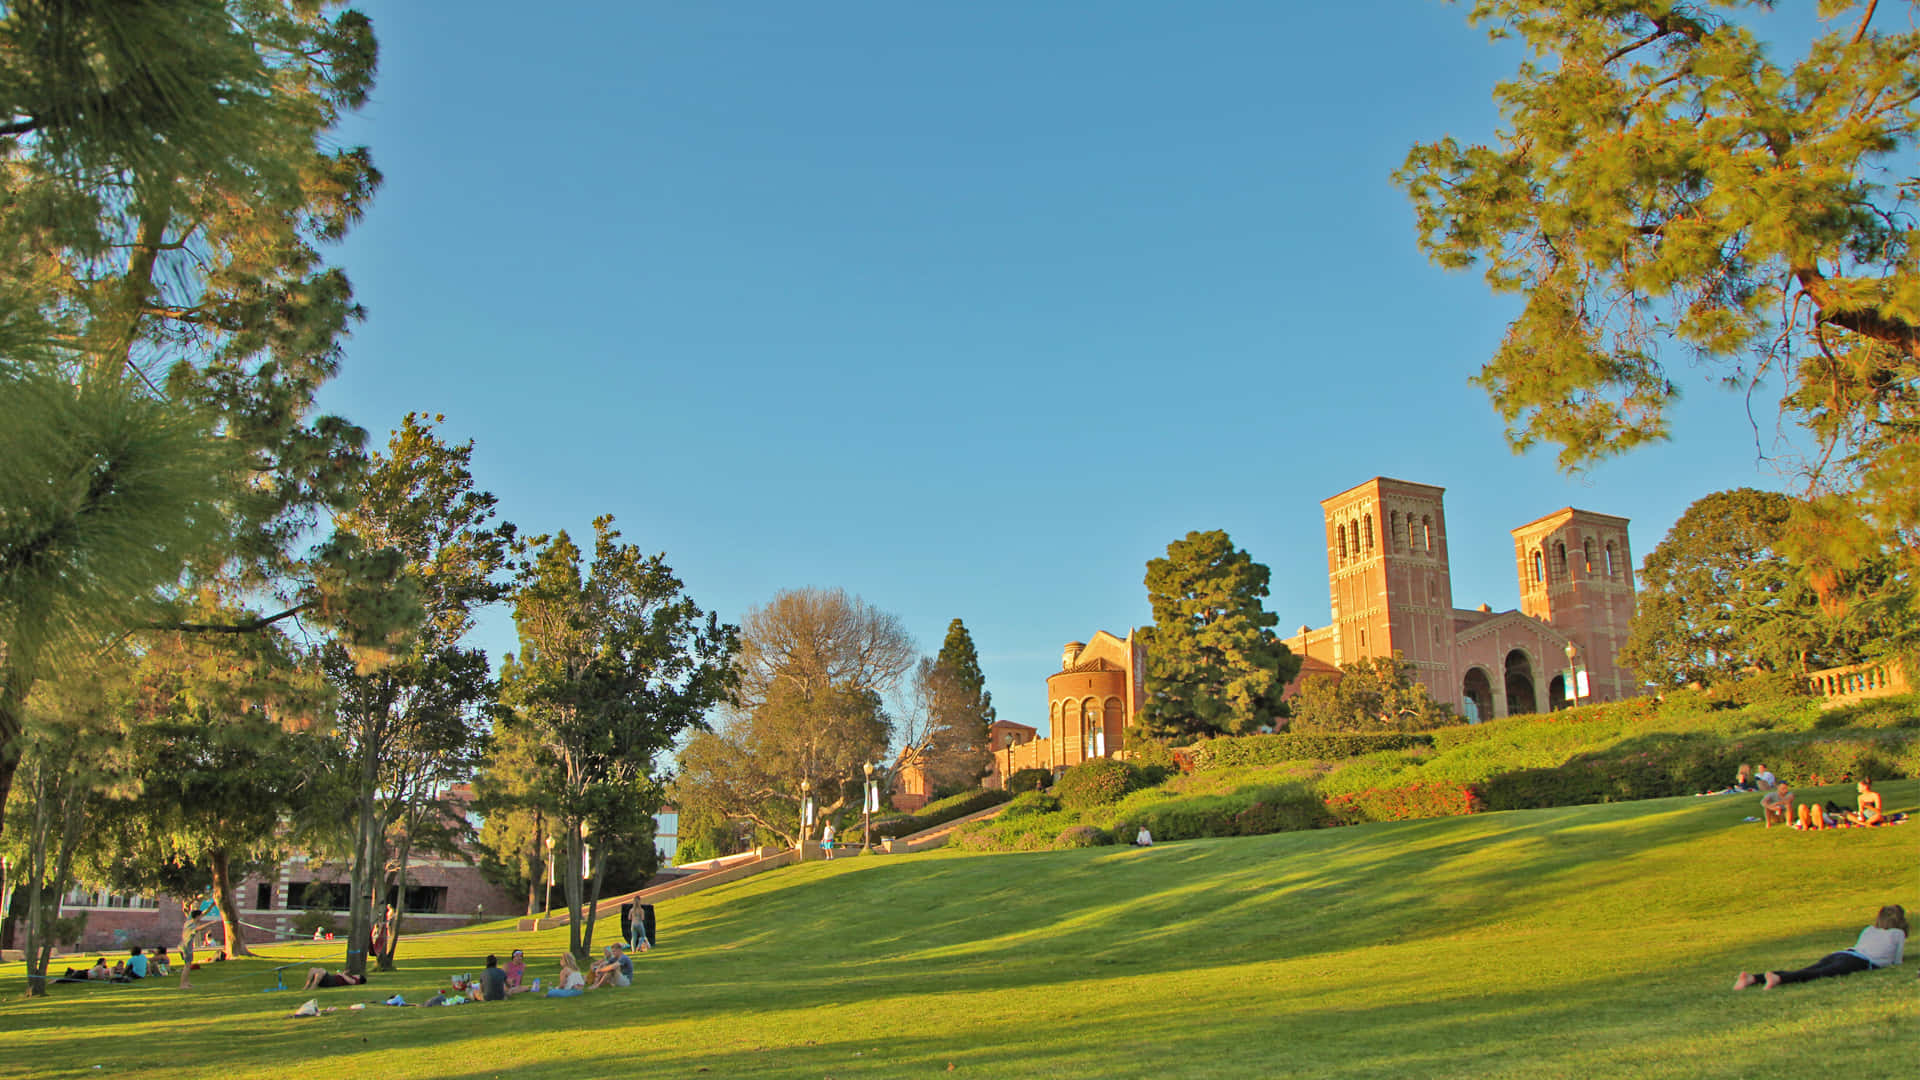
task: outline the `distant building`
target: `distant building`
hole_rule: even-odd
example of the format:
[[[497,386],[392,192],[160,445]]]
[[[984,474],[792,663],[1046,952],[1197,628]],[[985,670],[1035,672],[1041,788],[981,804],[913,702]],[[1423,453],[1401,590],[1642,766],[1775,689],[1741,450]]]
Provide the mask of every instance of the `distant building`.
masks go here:
[[[1471,721],[1635,696],[1638,684],[1617,659],[1636,605],[1627,519],[1568,507],[1511,530],[1522,601],[1519,611],[1456,608],[1453,604],[1443,487],[1376,477],[1323,501],[1332,623],[1320,629],[1303,628],[1285,644],[1304,661],[1300,678],[1337,674],[1338,665],[1399,652],[1436,700],[1451,704]]]
[[[1520,610],[1462,609],[1454,607],[1443,487],[1378,477],[1322,501],[1332,622],[1319,629],[1305,627],[1284,642],[1303,664],[1287,692],[1290,697],[1310,677],[1340,677],[1339,665],[1399,652],[1432,695],[1474,721],[1635,696],[1640,686],[1618,660],[1636,604],[1627,518],[1567,507],[1510,530],[1521,597]],[[999,787],[1020,768],[1064,769],[1084,760],[1124,755],[1126,730],[1145,697],[1145,647],[1131,631],[1125,640],[1101,630],[1090,642],[1065,645],[1061,671],[1047,677],[1048,731],[1004,719],[990,728],[992,767],[985,786]]]

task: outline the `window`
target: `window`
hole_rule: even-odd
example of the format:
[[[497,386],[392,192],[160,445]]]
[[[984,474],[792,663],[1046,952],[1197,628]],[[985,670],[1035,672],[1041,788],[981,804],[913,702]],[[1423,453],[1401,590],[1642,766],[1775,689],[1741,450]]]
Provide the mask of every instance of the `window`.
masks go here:
[[[1616,562],[1615,545],[1610,539],[1605,546],[1605,572],[1608,579],[1612,580],[1617,579],[1618,573]]]
[[[1400,512],[1396,510],[1390,513],[1390,535],[1389,542],[1395,549],[1404,550],[1405,546],[1405,538],[1402,531],[1402,524]]]
[[[1557,542],[1555,546],[1555,572],[1559,580],[1565,581],[1569,575],[1568,567],[1567,550],[1564,542]]]
[[[1595,568],[1594,557],[1594,545],[1592,537],[1586,537],[1582,543],[1584,562],[1583,573],[1588,576],[1592,576]]]
[[[1345,527],[1336,523],[1335,528],[1337,543],[1337,555],[1340,560],[1345,560],[1348,556]]]
[[[1375,547],[1374,534],[1374,524],[1370,513],[1363,515],[1362,522],[1364,537],[1364,549],[1370,553]]]
[[[351,886],[347,883],[306,882],[292,882],[288,889],[289,907],[347,910],[351,905]]]
[[[1421,545],[1425,553],[1434,554],[1434,539],[1432,519],[1430,515],[1423,515],[1421,519]]]
[[[1544,564],[1542,554],[1537,548],[1532,554],[1532,569],[1531,584],[1538,585],[1542,583],[1544,572]]]
[[[403,910],[410,913],[441,913],[446,911],[447,888],[443,886],[408,886],[406,900]]]
[[[254,907],[258,910],[268,910],[272,908],[273,890],[271,884],[263,882],[256,885],[256,900]]]

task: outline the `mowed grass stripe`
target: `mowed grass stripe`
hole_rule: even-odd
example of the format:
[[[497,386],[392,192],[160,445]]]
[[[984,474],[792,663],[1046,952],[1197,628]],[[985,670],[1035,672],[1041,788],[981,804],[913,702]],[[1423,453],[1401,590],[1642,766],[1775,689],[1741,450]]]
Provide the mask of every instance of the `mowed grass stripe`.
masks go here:
[[[342,1075],[450,1080],[605,1076],[866,1077],[969,1073],[997,1077],[1213,1076],[1731,1077],[1845,1070],[1851,1078],[1912,1076],[1920,1018],[1919,964],[1770,993],[1728,990],[1738,969],[1802,964],[1847,944],[1882,902],[1920,908],[1920,824],[1810,835],[1744,823],[1752,797],[1712,797],[1533,811],[1127,849],[1000,855],[948,853],[839,861],[778,871],[661,906],[663,948],[640,959],[634,991],[437,1010],[368,1009],[305,1021],[283,1016],[308,995],[337,1006],[399,991],[416,1001],[488,953],[526,947],[538,973],[550,974],[567,932],[496,931],[409,941],[400,971],[365,989],[266,994],[268,960],[209,966],[191,994],[160,986],[58,988],[53,1000],[0,1004],[0,1077],[90,1076],[125,1067],[132,1053],[150,1077]],[[339,958],[338,943],[270,947],[273,962]],[[1920,782],[1885,784],[1889,806],[1920,806]],[[1846,800],[1847,788],[1804,793]],[[0,971],[17,987],[19,964]]]

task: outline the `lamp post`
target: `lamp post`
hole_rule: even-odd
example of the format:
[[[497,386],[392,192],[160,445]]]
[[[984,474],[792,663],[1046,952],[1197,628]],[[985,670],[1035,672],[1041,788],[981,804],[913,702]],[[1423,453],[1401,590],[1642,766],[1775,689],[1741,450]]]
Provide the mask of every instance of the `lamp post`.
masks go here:
[[[802,797],[800,811],[801,820],[800,847],[803,859],[805,846],[810,836],[813,819],[813,806],[810,794],[810,778],[803,777],[801,784]]]
[[[864,765],[866,780],[863,795],[863,855],[871,852],[871,816],[876,800],[876,793],[874,777],[875,766],[871,761]]]
[[[554,883],[554,866],[553,861],[554,837],[550,834],[545,838],[546,856],[546,885],[543,903],[543,910],[549,914],[551,913],[551,889]]]
[[[1577,663],[1578,647],[1575,643],[1569,642],[1564,649],[1568,664],[1566,676],[1568,682],[1568,695],[1574,706],[1578,705],[1581,697],[1580,688],[1579,671]]]

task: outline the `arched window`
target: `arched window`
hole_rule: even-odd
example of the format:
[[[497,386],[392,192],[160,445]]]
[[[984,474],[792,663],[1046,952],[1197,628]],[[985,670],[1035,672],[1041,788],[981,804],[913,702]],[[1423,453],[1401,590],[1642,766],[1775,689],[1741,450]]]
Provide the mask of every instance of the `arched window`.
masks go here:
[[[1348,525],[1350,545],[1353,555],[1357,558],[1361,553],[1361,546],[1359,526],[1358,521],[1349,521]]]
[[[1542,553],[1537,549],[1532,552],[1532,573],[1531,584],[1538,585],[1542,583],[1544,574],[1544,565]]]
[[[1400,512],[1396,510],[1390,513],[1390,526],[1389,543],[1397,550],[1404,550],[1405,546]]]
[[[1590,577],[1594,571],[1594,545],[1592,537],[1587,537],[1582,542],[1584,561],[1583,573]]]
[[[1423,515],[1421,519],[1422,547],[1425,553],[1434,554],[1434,537],[1432,519],[1430,515]]]
[[[1337,555],[1339,559],[1344,561],[1348,556],[1345,526],[1336,523],[1334,527],[1337,541]]]
[[[1364,549],[1369,552],[1373,550],[1375,545],[1373,516],[1369,513],[1362,516],[1362,525],[1364,540]]]
[[[1566,544],[1558,541],[1555,546],[1555,573],[1558,579],[1564,581],[1568,579],[1569,573]]]
[[[1605,546],[1605,569],[1606,575],[1609,580],[1617,579],[1618,571],[1615,547],[1615,543],[1609,539]]]

